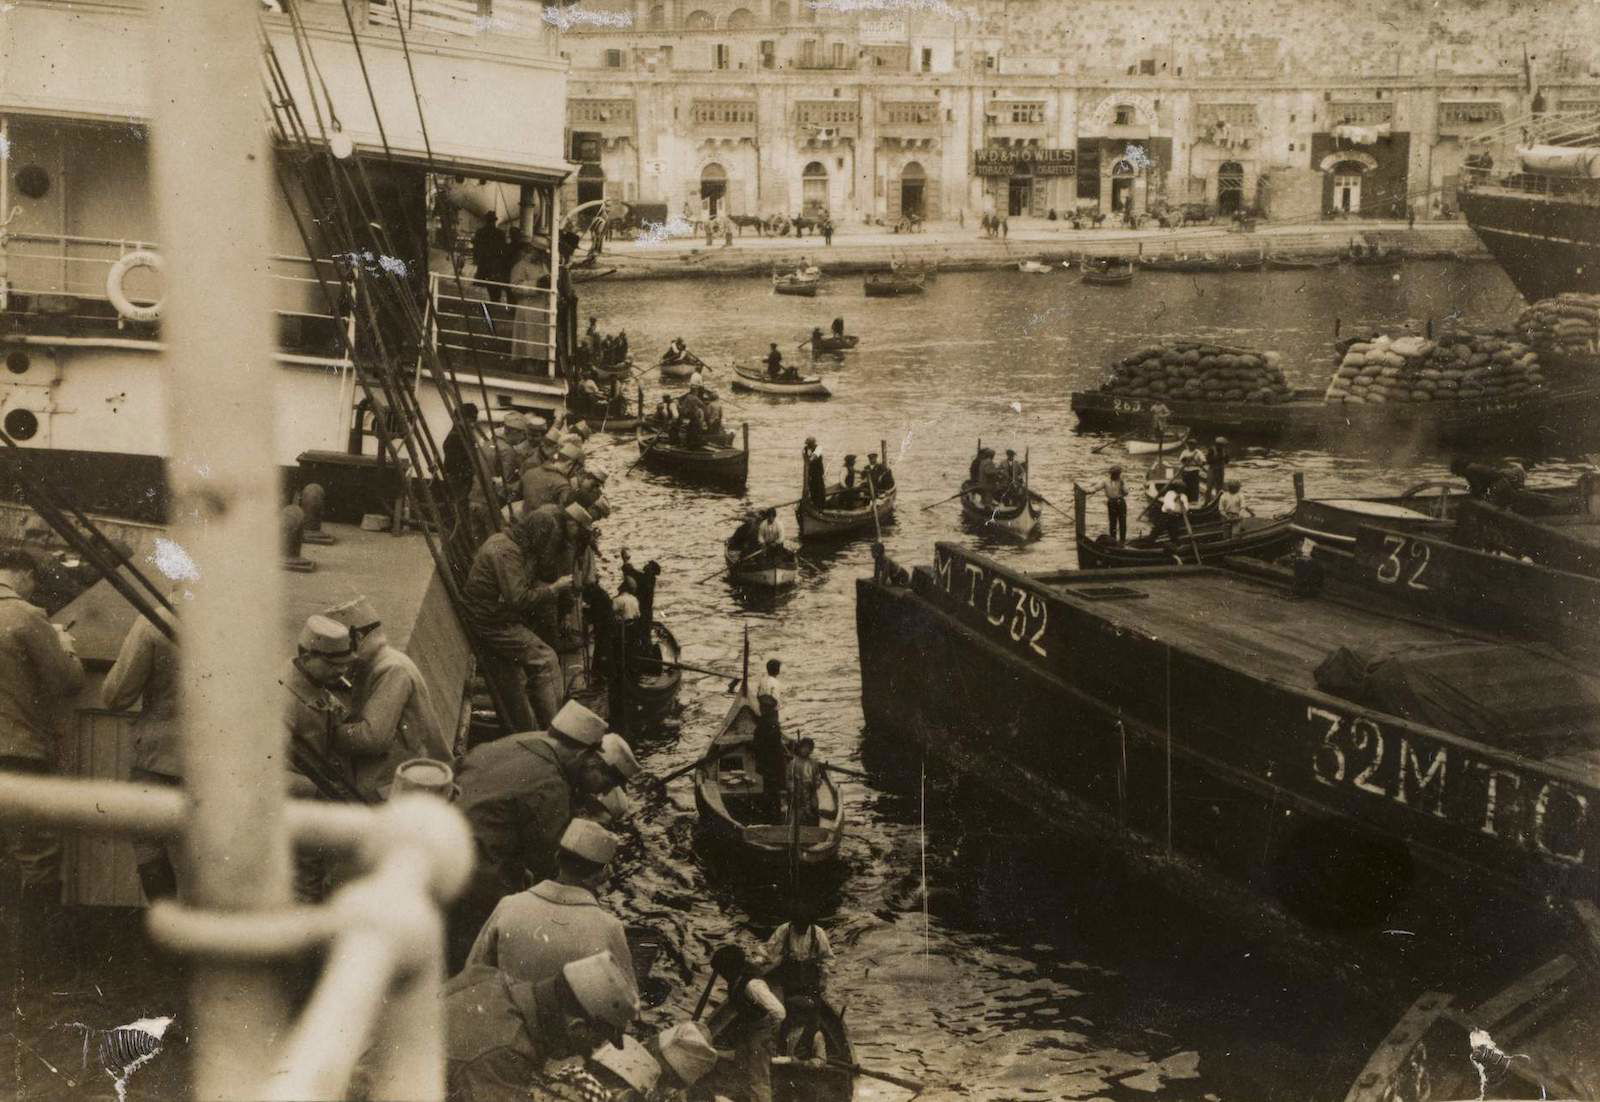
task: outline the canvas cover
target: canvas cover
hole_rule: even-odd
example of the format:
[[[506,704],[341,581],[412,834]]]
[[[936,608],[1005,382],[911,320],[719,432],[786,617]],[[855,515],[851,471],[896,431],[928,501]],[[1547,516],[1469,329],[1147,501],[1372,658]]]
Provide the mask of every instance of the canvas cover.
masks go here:
[[[1600,681],[1581,673],[1553,647],[1463,641],[1424,645],[1336,647],[1315,671],[1315,683],[1325,692],[1377,710],[1504,749],[1539,756],[1600,747]]]

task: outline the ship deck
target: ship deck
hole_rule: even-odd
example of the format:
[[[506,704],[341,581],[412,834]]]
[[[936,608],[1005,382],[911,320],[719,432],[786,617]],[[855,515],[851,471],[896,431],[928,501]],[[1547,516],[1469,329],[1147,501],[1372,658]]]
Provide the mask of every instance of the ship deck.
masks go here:
[[[1157,640],[1300,692],[1319,693],[1314,671],[1340,646],[1362,649],[1469,641],[1506,642],[1501,638],[1364,601],[1340,599],[1340,584],[1330,583],[1327,597],[1298,598],[1276,581],[1218,569],[1189,567],[1080,573],[1064,572],[1034,576],[1056,595],[1120,631]],[[1548,763],[1593,774],[1600,770],[1600,748],[1554,754],[1540,758]],[[1589,724],[1590,742],[1600,747],[1599,718]],[[1103,594],[1107,586],[1127,591],[1118,597]],[[1600,695],[1600,678],[1585,677]]]

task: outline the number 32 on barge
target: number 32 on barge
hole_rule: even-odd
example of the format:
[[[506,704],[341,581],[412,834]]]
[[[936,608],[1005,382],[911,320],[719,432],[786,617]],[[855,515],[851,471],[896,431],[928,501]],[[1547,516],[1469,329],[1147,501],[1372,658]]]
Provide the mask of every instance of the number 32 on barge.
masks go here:
[[[1297,595],[1289,571],[1263,563],[1023,574],[953,544],[940,543],[930,564],[908,572],[880,555],[874,576],[857,580],[858,636],[868,734],[892,757],[952,762],[1060,828],[1083,828],[1099,842],[1133,854],[1179,853],[1278,897],[1292,909],[1349,910],[1352,924],[1379,922],[1398,900],[1459,915],[1469,890],[1522,916],[1552,900],[1594,898],[1600,866],[1600,681],[1575,662],[1553,661],[1512,640],[1385,606],[1379,593],[1351,598]],[[1332,671],[1353,666],[1388,672],[1360,693],[1335,687]],[[1388,577],[1375,551],[1367,581],[1376,592]],[[1349,887],[1387,871],[1368,899]],[[1523,681],[1513,709],[1495,701]],[[1430,692],[1451,707],[1416,706]],[[1597,604],[1586,590],[1580,608]]]

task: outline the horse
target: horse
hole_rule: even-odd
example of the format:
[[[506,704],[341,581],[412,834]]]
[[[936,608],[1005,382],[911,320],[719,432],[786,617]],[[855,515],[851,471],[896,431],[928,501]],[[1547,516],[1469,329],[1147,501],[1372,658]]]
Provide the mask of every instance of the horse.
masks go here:
[[[747,226],[754,228],[760,237],[765,235],[766,223],[764,219],[759,216],[751,215],[730,215],[733,224],[738,228],[740,237]]]

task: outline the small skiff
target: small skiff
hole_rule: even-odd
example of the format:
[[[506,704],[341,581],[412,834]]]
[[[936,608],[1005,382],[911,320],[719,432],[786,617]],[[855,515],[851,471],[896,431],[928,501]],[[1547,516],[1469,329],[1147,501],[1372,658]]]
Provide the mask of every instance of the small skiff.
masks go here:
[[[735,391],[758,393],[772,396],[828,398],[832,392],[820,376],[803,377],[775,380],[763,374],[735,367],[731,387]]]

